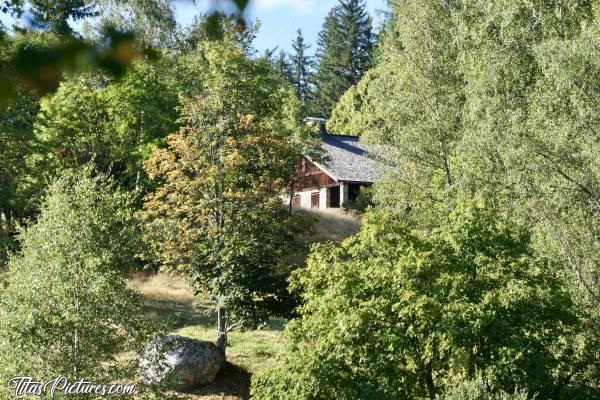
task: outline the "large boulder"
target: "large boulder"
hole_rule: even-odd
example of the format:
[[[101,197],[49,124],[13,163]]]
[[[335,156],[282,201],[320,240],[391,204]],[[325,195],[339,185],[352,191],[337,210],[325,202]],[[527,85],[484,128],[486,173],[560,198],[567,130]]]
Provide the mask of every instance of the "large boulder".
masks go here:
[[[169,335],[154,339],[145,350],[139,362],[139,370],[143,383],[152,385],[163,384],[178,390],[187,390],[214,382],[217,374],[225,362],[222,354],[213,343],[175,335]]]

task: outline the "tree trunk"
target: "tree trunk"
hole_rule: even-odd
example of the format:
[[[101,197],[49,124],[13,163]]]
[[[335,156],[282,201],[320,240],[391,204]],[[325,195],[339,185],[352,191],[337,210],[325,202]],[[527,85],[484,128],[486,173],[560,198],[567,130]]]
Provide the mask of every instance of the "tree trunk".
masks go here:
[[[218,334],[216,346],[223,355],[224,359],[226,359],[227,334],[226,319],[226,312],[224,307],[219,307],[217,316],[218,320]]]
[[[434,385],[432,369],[431,365],[426,366],[425,377],[425,381],[427,389],[429,396],[430,399],[435,400],[436,396],[435,383]]]

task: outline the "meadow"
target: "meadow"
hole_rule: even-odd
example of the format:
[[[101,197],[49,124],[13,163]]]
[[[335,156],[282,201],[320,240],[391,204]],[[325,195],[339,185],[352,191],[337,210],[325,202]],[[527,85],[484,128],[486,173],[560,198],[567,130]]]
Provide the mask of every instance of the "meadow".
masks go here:
[[[143,295],[146,318],[162,321],[173,327],[171,333],[206,341],[214,341],[216,336],[216,321],[213,309],[205,304],[203,299],[194,296],[192,288],[182,277],[161,272],[155,273],[132,273],[128,279],[128,286]],[[228,336],[227,364],[214,383],[190,393],[177,394],[183,399],[210,400],[235,400],[248,398],[251,376],[263,369],[272,369],[278,366],[277,355],[282,349],[282,336],[286,321],[281,319],[273,319],[269,324],[254,331],[234,331]],[[309,243],[344,240],[360,228],[360,219],[353,215],[335,211],[299,211],[304,214],[316,218],[312,233],[301,239]]]

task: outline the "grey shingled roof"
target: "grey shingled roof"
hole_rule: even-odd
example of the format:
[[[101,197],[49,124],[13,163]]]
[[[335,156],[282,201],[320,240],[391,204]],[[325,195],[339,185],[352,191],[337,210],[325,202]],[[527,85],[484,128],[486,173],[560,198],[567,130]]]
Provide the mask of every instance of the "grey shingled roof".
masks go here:
[[[360,142],[359,137],[329,134],[324,134],[322,137],[322,146],[323,151],[322,160],[315,162],[324,169],[326,173],[338,181],[348,181],[372,183],[382,176],[387,168],[378,160],[379,156],[384,150],[382,146],[367,145]]]

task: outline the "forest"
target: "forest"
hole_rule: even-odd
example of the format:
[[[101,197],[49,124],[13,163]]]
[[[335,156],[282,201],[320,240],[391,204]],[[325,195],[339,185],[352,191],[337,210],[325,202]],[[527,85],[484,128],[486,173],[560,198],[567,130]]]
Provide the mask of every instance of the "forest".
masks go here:
[[[381,22],[375,24],[364,0],[337,0],[326,16],[316,43],[309,43],[299,28],[290,50],[257,51],[254,42],[261,22],[247,20],[244,11],[254,0],[231,0],[232,13],[206,12],[185,28],[178,24],[172,0],[1,0],[0,14],[16,20],[25,15],[30,23],[0,24],[0,399],[16,398],[8,382],[19,375],[47,381],[59,376],[102,382],[139,382],[139,357],[154,339],[176,331],[173,321],[148,317],[147,300],[130,282],[132,275],[164,273],[186,281],[196,308],[205,309],[214,346],[231,365],[232,336],[239,331],[254,334],[279,321],[276,361],[248,373],[247,392],[239,397],[260,400],[527,400],[600,400],[600,0],[389,0]],[[379,161],[387,166],[385,177],[362,191],[351,214],[361,225],[341,240],[305,240],[315,229],[315,216],[288,208],[299,159],[308,153],[318,159],[320,131],[305,123],[307,116],[325,119],[327,132],[360,137],[359,142],[386,148]],[[168,384],[140,384],[135,399],[188,398]]]

